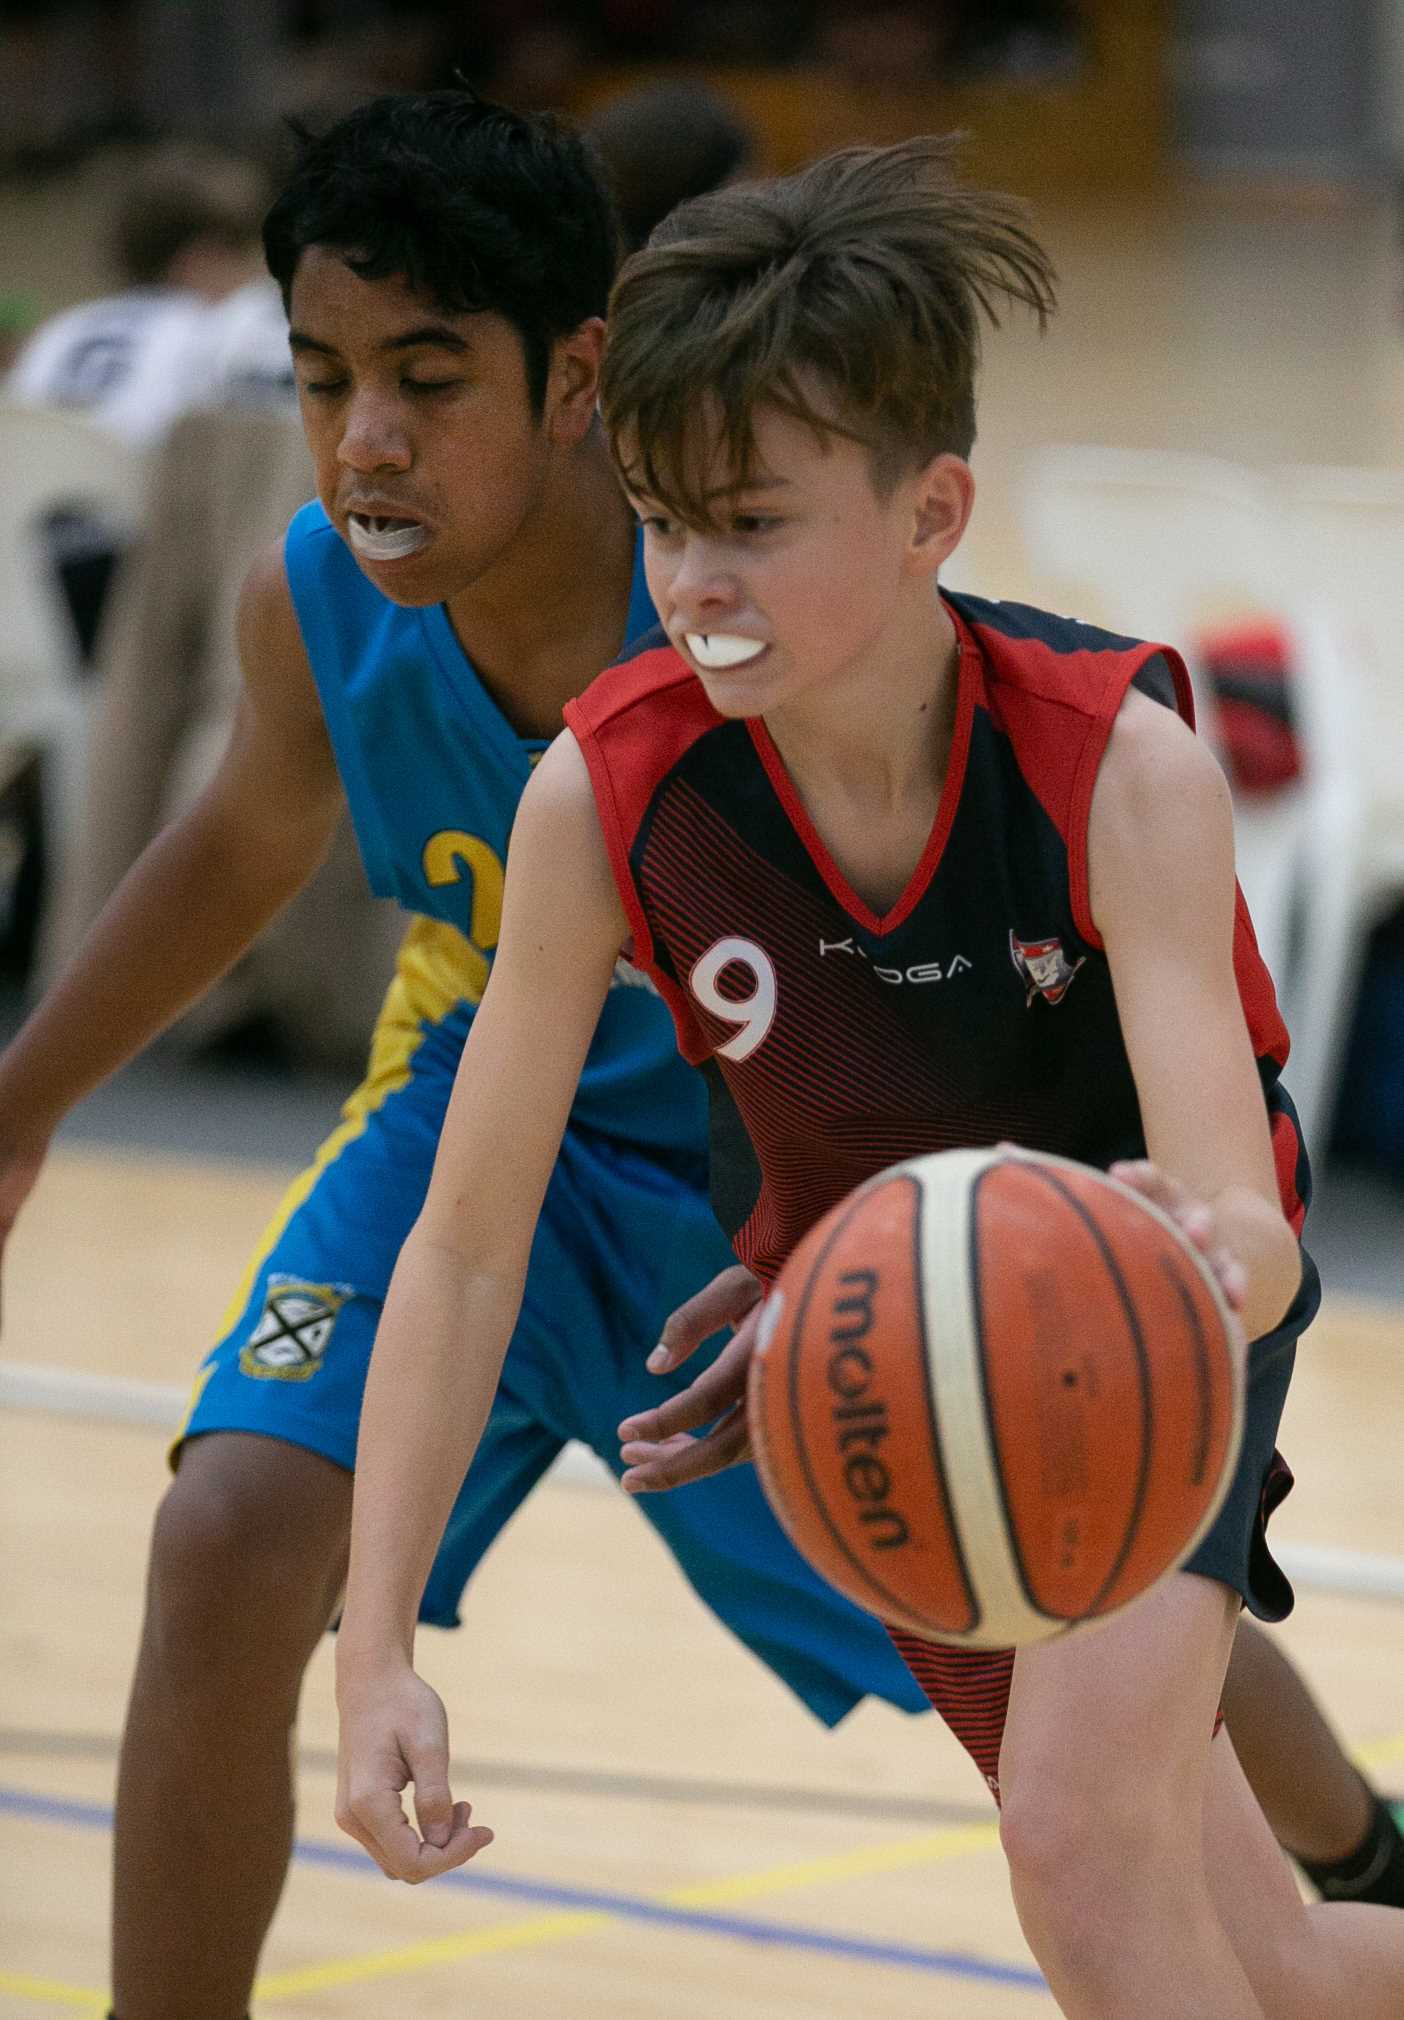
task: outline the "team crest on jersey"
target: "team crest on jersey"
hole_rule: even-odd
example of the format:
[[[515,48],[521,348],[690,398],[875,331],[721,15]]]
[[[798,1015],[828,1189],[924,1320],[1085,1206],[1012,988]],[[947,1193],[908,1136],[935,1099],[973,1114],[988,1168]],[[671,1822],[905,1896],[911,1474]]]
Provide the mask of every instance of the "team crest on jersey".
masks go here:
[[[1026,984],[1026,1008],[1041,994],[1050,1005],[1060,1002],[1079,968],[1084,964],[1085,956],[1072,963],[1068,961],[1060,939],[1056,937],[1026,942],[1019,940],[1011,929],[1009,937],[1011,961]]]
[[[280,1273],[270,1277],[263,1312],[240,1353],[240,1371],[258,1380],[308,1381],[322,1364],[339,1311],[353,1292],[352,1286],[313,1283]]]

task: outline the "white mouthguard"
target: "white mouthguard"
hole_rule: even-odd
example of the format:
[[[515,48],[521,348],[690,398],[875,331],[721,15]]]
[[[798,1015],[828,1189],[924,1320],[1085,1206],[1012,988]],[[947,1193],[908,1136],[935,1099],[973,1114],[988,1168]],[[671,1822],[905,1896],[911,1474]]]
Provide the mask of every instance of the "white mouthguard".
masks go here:
[[[699,665],[709,670],[724,670],[745,664],[759,656],[765,649],[765,641],[735,635],[689,633],[685,635],[688,649]]]
[[[354,552],[374,561],[389,561],[407,557],[419,551],[429,540],[429,530],[419,523],[397,524],[384,520],[367,518],[352,514],[348,518],[348,540]]]

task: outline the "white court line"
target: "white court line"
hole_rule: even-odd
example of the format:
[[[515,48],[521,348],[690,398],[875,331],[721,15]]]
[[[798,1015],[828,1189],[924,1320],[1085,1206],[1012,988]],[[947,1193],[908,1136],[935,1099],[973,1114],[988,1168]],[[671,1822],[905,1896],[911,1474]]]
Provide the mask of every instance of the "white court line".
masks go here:
[[[78,1372],[51,1365],[0,1363],[0,1407],[99,1423],[142,1426],[173,1433],[188,1411],[189,1390],[183,1386]],[[1294,1545],[1277,1547],[1274,1553],[1289,1577],[1305,1589],[1404,1604],[1404,1558],[1362,1553],[1324,1546]],[[561,1485],[596,1488],[615,1484],[604,1464],[583,1445],[569,1444],[552,1467],[550,1477]]]
[[[122,1377],[101,1376],[50,1365],[0,1362],[0,1408],[69,1418],[95,1423],[145,1427],[173,1434],[185,1420],[190,1406],[190,1387]],[[581,1444],[568,1444],[549,1472],[555,1482],[572,1486],[609,1486],[613,1480],[603,1462]]]

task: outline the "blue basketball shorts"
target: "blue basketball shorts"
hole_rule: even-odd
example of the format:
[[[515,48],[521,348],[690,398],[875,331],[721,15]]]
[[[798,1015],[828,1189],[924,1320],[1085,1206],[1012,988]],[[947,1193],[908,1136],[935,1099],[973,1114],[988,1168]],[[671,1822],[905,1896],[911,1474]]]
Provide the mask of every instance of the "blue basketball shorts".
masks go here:
[[[571,1127],[550,1185],[534,1244],[522,1309],[489,1421],[454,1508],[424,1595],[420,1617],[439,1626],[456,1625],[461,1594],[479,1560],[568,1440],[579,1440],[619,1474],[617,1423],[692,1378],[704,1357],[660,1380],[643,1363],[671,1309],[735,1260],[707,1204],[703,1158],[672,1159]],[[375,1034],[368,1078],[347,1103],[341,1123],[287,1194],[226,1316],[226,1330],[203,1365],[180,1441],[224,1431],[278,1437],[352,1469],[369,1356],[395,1257],[421,1206],[471,1009],[458,1004],[436,1016],[417,1015],[402,965]],[[826,1724],[836,1723],[867,1693],[919,1712],[927,1702],[881,1627],[813,1574],[784,1537],[749,1466],[637,1503],[702,1599]]]

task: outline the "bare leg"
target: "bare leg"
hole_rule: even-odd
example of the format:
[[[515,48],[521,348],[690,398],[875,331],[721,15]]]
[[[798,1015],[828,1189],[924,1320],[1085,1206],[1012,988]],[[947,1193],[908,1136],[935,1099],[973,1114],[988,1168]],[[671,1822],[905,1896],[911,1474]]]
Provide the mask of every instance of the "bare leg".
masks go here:
[[[1224,1711],[1239,1761],[1278,1841],[1293,1853],[1320,1864],[1343,1860],[1360,1847],[1373,1821],[1373,1794],[1350,1760],[1299,1675],[1273,1637],[1242,1618],[1225,1685]]]
[[[1349,2020],[1396,2020],[1404,2010],[1404,1918],[1392,1909],[1345,1903],[1307,1905],[1300,1900],[1289,1866],[1252,1794],[1226,1730],[1215,1740],[1205,1807],[1205,1855],[1216,1907],[1270,2020],[1324,2020],[1324,2016],[1349,2016]]]
[[[248,2010],[258,1956],[283,1886],[291,1848],[293,1813],[290,1746],[304,1669],[335,1608],[344,1579],[352,1485],[350,1474],[320,1456],[272,1438],[221,1432],[192,1441],[157,1516],[150,1563],[145,1623],[120,1759],[115,1833],[113,1966],[114,2012],[124,2020],[241,2020]]]
[[[1009,1859],[1015,1903],[1028,1940],[1068,2020],[1180,2020],[1191,2014],[1235,2020],[1282,2020],[1259,2001],[1214,1904],[1201,1855],[1211,1732],[1234,1629],[1238,1601],[1223,1586],[1178,1574],[1102,1628],[1018,1652],[1001,1757],[1002,1835]]]

